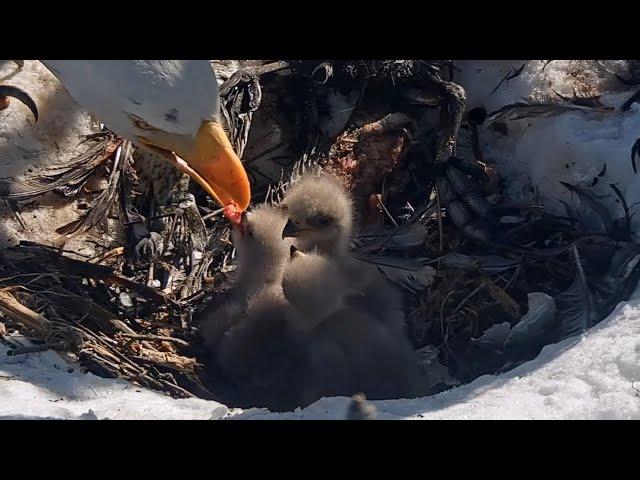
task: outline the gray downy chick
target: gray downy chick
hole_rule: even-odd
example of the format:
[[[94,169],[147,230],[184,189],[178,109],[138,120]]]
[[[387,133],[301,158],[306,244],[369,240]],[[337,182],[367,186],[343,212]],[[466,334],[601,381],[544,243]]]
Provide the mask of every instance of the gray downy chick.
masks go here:
[[[281,233],[287,220],[281,208],[263,205],[244,215],[240,228],[231,234],[238,254],[238,268],[231,299],[223,308],[216,311],[218,317],[209,319],[203,323],[202,330],[206,343],[212,351],[216,365],[222,377],[234,385],[239,401],[249,402],[253,406],[262,406],[274,409],[290,409],[300,405],[299,387],[303,382],[306,352],[303,340],[297,331],[293,328],[296,312],[283,295],[282,280],[285,267],[289,260],[289,242],[283,239]]]
[[[416,353],[403,333],[384,324],[364,310],[356,308],[345,302],[347,280],[343,271],[327,256],[316,253],[305,254],[294,249],[283,279],[283,290],[287,299],[299,313],[294,320],[299,326],[299,330],[309,332],[308,345],[309,372],[303,396],[308,404],[324,396],[337,395],[350,395],[360,392],[374,398],[393,398],[415,396],[421,381]]]
[[[281,209],[268,205],[262,205],[244,214],[240,228],[232,231],[233,243],[237,250],[238,260],[237,272],[230,300],[223,306],[205,310],[200,316],[199,330],[206,346],[214,349],[224,333],[246,316],[248,300],[264,289],[273,289],[276,294],[280,291],[282,278],[289,256],[289,243],[279,235],[287,220]]]
[[[234,383],[245,399],[249,400],[252,406],[266,407],[277,410],[289,410],[303,405],[301,390],[306,378],[307,352],[305,339],[293,326],[296,313],[278,289],[267,288],[249,298],[245,318],[226,333],[220,342],[217,351],[217,362],[222,373]]]
[[[386,280],[374,265],[355,259],[349,252],[349,244],[353,230],[353,210],[351,198],[341,183],[335,178],[325,175],[309,175],[293,185],[286,193],[281,206],[289,218],[283,232],[283,237],[293,239],[294,246],[304,252],[316,251],[334,260],[345,273],[349,288],[352,293],[349,301],[352,305],[365,310],[385,323],[401,330],[404,324],[404,319],[402,295],[398,288]]]
[[[306,333],[310,332],[334,312],[345,307],[345,301],[348,291],[348,280],[337,264],[325,255],[321,255],[314,252],[306,254],[291,246],[291,260],[286,266],[282,282],[283,293],[288,301],[300,312],[297,318],[298,328]]]

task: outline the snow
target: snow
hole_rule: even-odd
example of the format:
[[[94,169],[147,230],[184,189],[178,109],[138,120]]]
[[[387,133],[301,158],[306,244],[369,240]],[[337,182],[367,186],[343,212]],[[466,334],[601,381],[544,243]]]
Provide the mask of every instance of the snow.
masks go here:
[[[484,375],[471,383],[428,398],[374,401],[380,419],[640,419],[640,287],[628,302],[621,303],[608,318],[582,336],[568,339],[558,344],[546,346],[537,358],[499,376]],[[304,409],[286,413],[272,413],[264,409],[230,410],[219,403],[196,399],[175,400],[165,395],[134,386],[121,380],[105,379],[75,371],[68,373],[69,365],[52,352],[13,357],[6,356],[6,347],[0,346],[0,418],[117,419],[207,419],[218,418],[241,419],[344,419],[349,402],[348,398],[324,398]]]
[[[570,196],[560,182],[591,184],[606,164],[606,173],[591,190],[594,194],[607,197],[603,202],[613,211],[618,208],[609,184],[613,183],[620,187],[630,206],[640,200],[640,175],[634,175],[630,157],[631,147],[640,135],[640,104],[635,104],[625,113],[618,108],[630,97],[634,90],[620,85],[613,75],[595,67],[592,61],[553,61],[542,72],[543,61],[530,61],[520,75],[501,86],[494,94],[490,94],[502,77],[512,69],[521,67],[524,61],[480,62],[461,62],[462,71],[458,79],[467,90],[467,108],[484,107],[490,112],[505,105],[525,100],[547,102],[558,92],[564,96],[572,96],[574,91],[587,95],[602,95],[601,101],[604,106],[616,108],[613,112],[602,114],[567,113],[551,118],[522,120],[508,123],[509,133],[506,137],[483,126],[480,132],[481,147],[487,160],[496,164],[499,172],[509,179],[507,193],[514,199],[541,197],[549,212],[566,213],[558,199],[571,200]],[[632,224],[635,231],[639,231],[639,219],[634,217]]]
[[[79,367],[66,362],[54,352],[14,356],[7,356],[8,347],[0,342],[0,419],[148,419],[197,419],[204,420],[221,418],[228,413],[228,409],[220,403],[198,399],[174,399],[164,394],[135,386],[123,380],[102,378],[89,373],[81,373]],[[11,341],[29,344],[16,336],[10,336]]]
[[[544,101],[554,96],[554,91],[569,97],[573,92],[602,95],[601,103],[617,108],[610,114],[569,113],[551,118],[509,122],[509,136],[490,131],[485,124],[480,130],[483,153],[509,180],[509,195],[513,198],[537,198],[552,210],[561,208],[557,198],[571,199],[558,181],[590,183],[607,163],[606,173],[592,190],[597,194],[610,195],[609,183],[616,183],[625,194],[630,205],[640,200],[640,176],[633,173],[630,160],[631,147],[640,133],[640,105],[635,105],[625,113],[618,108],[634,91],[617,83],[612,75],[586,61],[553,61],[545,67],[543,61],[529,61],[519,76],[503,84],[494,94],[490,93],[504,76],[525,62],[521,60],[508,61],[460,61],[457,80],[467,89],[468,108],[482,106],[491,111],[524,98],[535,101]],[[537,358],[501,375],[480,377],[471,383],[428,398],[372,402],[383,419],[640,419],[640,359],[640,291],[638,287],[629,301],[621,303],[605,320],[583,335],[544,348]],[[71,367],[53,352],[7,358],[6,347],[0,344],[0,418],[151,418],[198,419],[219,418],[242,419],[343,419],[349,402],[348,398],[324,398],[304,409],[286,413],[272,413],[263,409],[231,410],[215,402],[195,399],[179,400],[120,381],[82,373],[76,365]],[[7,167],[11,173],[0,172],[0,177],[20,173],[29,163],[47,164],[53,141],[70,149],[78,142],[79,133],[90,130],[90,118],[78,108],[40,64],[27,61],[24,72],[4,81],[40,94],[59,106],[47,113],[60,118],[51,122],[53,132],[30,131],[27,111],[19,107],[0,112],[0,147],[4,152],[15,152]],[[25,142],[32,153],[18,162],[21,143]],[[10,64],[0,63],[0,79],[12,71]],[[18,127],[8,129],[8,117],[15,116]],[[612,209],[616,205],[612,197],[608,201]],[[18,129],[23,137],[17,139],[14,134]],[[69,127],[55,129],[57,123]]]

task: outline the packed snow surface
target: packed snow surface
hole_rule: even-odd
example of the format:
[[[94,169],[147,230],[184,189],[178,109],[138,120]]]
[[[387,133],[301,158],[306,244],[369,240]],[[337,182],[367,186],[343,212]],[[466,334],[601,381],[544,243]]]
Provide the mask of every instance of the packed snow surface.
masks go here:
[[[222,418],[229,411],[223,404],[197,399],[174,399],[169,396],[133,385],[127,381],[101,378],[90,373],[81,373],[78,368],[67,363],[55,353],[51,352],[14,356],[7,356],[8,347],[0,343],[0,419],[14,418],[47,419],[210,419]],[[11,335],[11,341],[23,341]]]
[[[630,300],[622,304],[605,320],[582,336],[568,339],[558,344],[546,346],[536,359],[498,376],[483,376],[471,383],[428,398],[373,401],[381,419],[640,419],[640,289],[636,289]],[[6,347],[0,345],[0,418],[121,419],[344,419],[350,399],[346,398],[324,398],[304,409],[288,413],[272,413],[264,409],[230,410],[219,403],[196,399],[175,400],[163,394],[136,387],[124,381],[100,378],[90,374],[68,371],[71,367],[52,352],[13,357],[6,356]]]

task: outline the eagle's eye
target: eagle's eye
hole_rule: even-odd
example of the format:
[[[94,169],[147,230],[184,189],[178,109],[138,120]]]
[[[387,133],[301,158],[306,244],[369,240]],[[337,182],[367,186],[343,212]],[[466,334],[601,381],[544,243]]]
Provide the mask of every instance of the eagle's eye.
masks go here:
[[[156,130],[156,128],[150,125],[142,120],[138,119],[134,120],[134,125],[138,128],[144,130]]]
[[[126,112],[124,112],[136,128],[143,130],[149,131],[152,130],[158,130],[157,128],[149,124],[141,118],[136,115],[133,114],[125,111]]]

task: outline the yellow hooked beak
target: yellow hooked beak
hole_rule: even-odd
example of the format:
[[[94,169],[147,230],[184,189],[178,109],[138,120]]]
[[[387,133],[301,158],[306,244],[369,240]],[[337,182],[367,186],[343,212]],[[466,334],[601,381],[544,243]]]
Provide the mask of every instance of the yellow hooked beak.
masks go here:
[[[189,175],[213,198],[223,207],[228,208],[235,212],[241,213],[248,207],[251,197],[250,185],[246,171],[239,158],[233,149],[225,132],[219,123],[212,121],[203,121],[195,138],[195,143],[180,141],[180,145],[162,145],[147,138],[138,137],[139,141],[146,147],[162,155],[168,159],[181,171]]]

